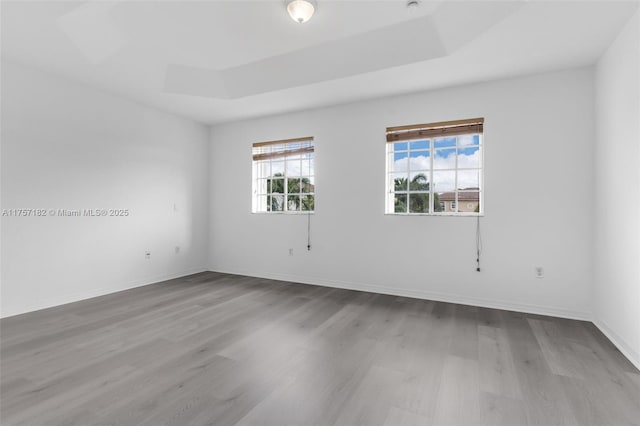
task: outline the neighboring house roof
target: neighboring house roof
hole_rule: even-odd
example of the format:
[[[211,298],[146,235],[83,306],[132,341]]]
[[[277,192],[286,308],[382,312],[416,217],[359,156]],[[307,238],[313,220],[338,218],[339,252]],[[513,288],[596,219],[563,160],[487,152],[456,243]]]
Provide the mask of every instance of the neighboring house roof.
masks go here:
[[[467,201],[479,201],[479,192],[458,192],[458,202]],[[447,192],[445,193],[439,194],[439,201],[455,201],[455,192]],[[465,191],[478,190],[478,188],[464,188]]]

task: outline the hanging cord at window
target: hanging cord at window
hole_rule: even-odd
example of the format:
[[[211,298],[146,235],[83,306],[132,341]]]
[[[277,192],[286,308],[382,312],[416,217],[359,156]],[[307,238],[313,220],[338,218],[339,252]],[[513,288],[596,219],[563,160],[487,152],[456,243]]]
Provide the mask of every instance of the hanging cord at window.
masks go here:
[[[480,259],[482,248],[482,241],[480,227],[480,218],[479,213],[477,217],[476,228],[476,246],[477,260],[476,258],[477,266],[476,271],[479,272],[481,271],[480,264]]]
[[[310,251],[311,249],[311,234],[310,236],[311,225],[310,221],[311,213],[308,213],[307,215],[308,219],[307,233],[307,250]]]
[[[480,224],[480,214],[481,208],[480,204],[481,200],[481,195],[482,195],[480,191],[481,187],[480,182],[480,168],[477,172],[478,192],[478,206],[477,210],[476,231],[476,256],[477,254],[476,260],[477,264],[476,271],[479,272],[481,271],[480,263],[480,259],[482,248],[482,242]]]

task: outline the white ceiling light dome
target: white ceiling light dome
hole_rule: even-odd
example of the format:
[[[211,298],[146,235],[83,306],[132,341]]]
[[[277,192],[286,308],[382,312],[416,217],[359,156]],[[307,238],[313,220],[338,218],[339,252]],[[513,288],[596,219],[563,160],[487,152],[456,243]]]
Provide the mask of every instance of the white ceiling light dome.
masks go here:
[[[311,0],[289,0],[287,6],[287,10],[289,14],[293,20],[299,23],[303,23],[309,20],[313,15],[315,11],[316,6],[315,1]]]

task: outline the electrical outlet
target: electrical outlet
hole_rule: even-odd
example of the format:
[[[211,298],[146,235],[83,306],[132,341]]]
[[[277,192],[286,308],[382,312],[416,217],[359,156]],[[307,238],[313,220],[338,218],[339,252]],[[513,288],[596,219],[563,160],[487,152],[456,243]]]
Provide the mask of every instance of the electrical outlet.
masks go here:
[[[535,277],[538,278],[544,278],[544,268],[540,266],[536,266],[535,269]]]
[[[145,252],[145,257],[146,259],[150,259],[151,257],[151,253],[152,252],[149,251]]]
[[[289,256],[293,256],[293,248],[289,248]]]

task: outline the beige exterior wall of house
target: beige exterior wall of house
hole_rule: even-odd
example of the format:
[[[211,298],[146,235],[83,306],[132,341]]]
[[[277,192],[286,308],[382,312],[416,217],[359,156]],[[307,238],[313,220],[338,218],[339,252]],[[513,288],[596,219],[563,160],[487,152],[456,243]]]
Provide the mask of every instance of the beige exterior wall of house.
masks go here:
[[[479,203],[478,201],[459,201],[457,212],[475,212],[476,208],[478,207]],[[452,212],[456,211],[451,204],[455,204],[455,201],[447,201],[440,201],[444,206],[442,212]]]

